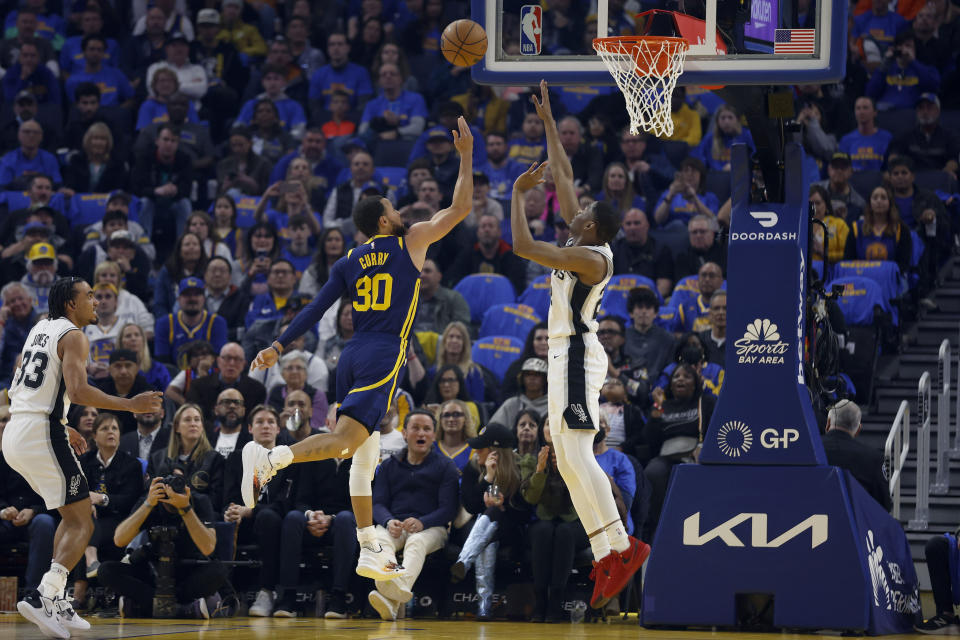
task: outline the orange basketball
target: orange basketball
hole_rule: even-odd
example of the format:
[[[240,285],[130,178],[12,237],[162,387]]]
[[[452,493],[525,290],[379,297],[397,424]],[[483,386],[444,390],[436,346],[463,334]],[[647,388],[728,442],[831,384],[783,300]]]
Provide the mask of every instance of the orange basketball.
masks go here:
[[[440,48],[445,58],[451,63],[457,66],[468,67],[477,63],[485,54],[487,47],[487,36],[482,26],[470,19],[460,19],[449,24],[442,33]]]

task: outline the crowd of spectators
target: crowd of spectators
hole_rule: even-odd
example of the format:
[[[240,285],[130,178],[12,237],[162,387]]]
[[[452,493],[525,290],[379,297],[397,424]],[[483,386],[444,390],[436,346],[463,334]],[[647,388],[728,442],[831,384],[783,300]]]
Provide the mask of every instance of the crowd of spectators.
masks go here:
[[[240,506],[238,450],[251,438],[266,447],[296,442],[331,425],[338,355],[354,334],[350,299],[338,304],[269,371],[248,375],[249,362],[321,288],[333,264],[366,238],[352,224],[351,209],[362,196],[389,197],[408,224],[428,218],[449,203],[458,166],[450,129],[464,115],[475,135],[474,211],[427,254],[404,378],[381,429],[381,467],[373,493],[382,545],[400,552],[411,578],[377,585],[369,599],[381,616],[394,617],[409,598],[427,554],[454,547],[452,581],[475,571],[480,616],[491,615],[496,561],[507,554],[527,568],[535,590],[534,620],[557,620],[576,552],[589,546],[556,467],[546,416],[546,314],[534,304],[550,273],[512,254],[509,206],[513,180],[531,163],[545,157],[545,132],[524,88],[483,88],[439,55],[441,26],[468,13],[467,3],[436,0],[153,0],[149,2],[7,0],[0,52],[0,296],[0,388],[9,388],[25,338],[47,307],[47,291],[57,276],[78,275],[90,281],[99,304],[97,324],[84,328],[90,342],[89,377],[106,392],[128,397],[149,389],[165,391],[165,408],[155,415],[110,414],[75,405],[69,422],[88,438],[91,450],[82,460],[97,517],[97,530],[73,581],[80,609],[91,580],[122,594],[127,613],[148,614],[157,586],[143,567],[120,561],[150,527],[173,527],[179,556],[207,561],[177,568],[179,615],[229,613],[230,572],[215,560],[216,526],[236,523],[239,543],[261,564],[249,615],[297,616],[302,557],[311,547],[334,547],[326,616],[347,616],[355,543],[346,482],[349,460],[304,464],[274,480],[256,510]],[[631,531],[650,539],[674,464],[691,460],[723,384],[726,325],[726,264],[731,144],[754,142],[738,111],[700,88],[677,88],[671,105],[676,132],[669,140],[628,132],[622,95],[605,89],[549,88],[562,144],[571,160],[581,205],[604,199],[622,213],[622,231],[612,245],[621,302],[603,306],[598,335],[609,357],[596,450]],[[828,232],[814,228],[813,250],[822,272],[845,260],[888,261],[899,269],[898,298],[928,306],[936,268],[952,249],[960,205],[957,199],[960,6],[935,0],[908,16],[889,12],[886,2],[858,3],[851,18],[848,72],[843,84],[793,87],[810,173],[810,202]],[[25,527],[31,547],[25,587],[33,587],[52,542],[53,518],[0,466],[0,532]],[[552,52],[586,53],[591,18],[580,1],[545,10],[551,29],[544,46]],[[535,238],[562,244],[569,238],[550,173],[522,202]],[[523,334],[491,342],[486,302],[495,289]],[[628,33],[632,3],[627,2],[610,14],[612,30]],[[173,505],[158,503],[171,474],[186,480]],[[487,289],[463,287],[476,274],[490,276]]]

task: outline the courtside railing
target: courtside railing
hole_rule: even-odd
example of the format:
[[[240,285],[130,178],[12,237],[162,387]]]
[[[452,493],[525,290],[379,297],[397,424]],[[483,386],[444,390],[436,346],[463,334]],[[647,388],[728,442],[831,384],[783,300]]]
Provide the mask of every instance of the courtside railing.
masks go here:
[[[935,495],[944,495],[949,492],[950,484],[950,470],[949,466],[950,446],[950,407],[951,377],[951,349],[949,340],[944,339],[940,345],[938,357],[937,402],[937,451],[936,455],[937,465],[934,481],[930,488],[930,492]]]
[[[929,496],[930,492],[929,479],[930,443],[929,439],[931,423],[931,377],[929,372],[923,372],[918,384],[917,418],[918,422],[917,441],[917,471],[915,516],[907,523],[907,528],[914,530],[927,530],[929,520]]]
[[[900,520],[901,498],[901,484],[902,474],[909,453],[910,431],[911,424],[909,404],[905,399],[901,403],[892,427],[885,444],[885,464],[889,474],[888,488],[893,502],[892,514],[895,519]]]

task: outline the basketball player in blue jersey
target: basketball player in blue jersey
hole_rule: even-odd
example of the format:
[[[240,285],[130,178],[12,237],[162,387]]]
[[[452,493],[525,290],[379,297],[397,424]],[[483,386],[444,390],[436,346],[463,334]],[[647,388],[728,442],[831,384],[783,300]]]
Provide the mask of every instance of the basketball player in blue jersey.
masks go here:
[[[514,254],[553,269],[550,281],[551,300],[548,318],[548,418],[559,470],[569,490],[572,502],[589,537],[595,561],[592,577],[596,580],[590,606],[600,608],[623,589],[649,555],[650,546],[627,534],[616,507],[609,480],[594,456],[593,444],[599,425],[599,395],[608,367],[608,357],[596,334],[598,327],[596,316],[605,287],[613,273],[612,253],[608,244],[617,234],[620,224],[618,212],[605,202],[596,202],[580,212],[574,188],[572,166],[562,146],[551,109],[546,81],[541,81],[541,98],[530,96],[544,124],[547,140],[548,162],[532,165],[514,184],[511,216]],[[548,163],[552,166],[562,218],[569,224],[570,238],[564,248],[534,240],[523,211],[523,194],[544,181],[543,174]]]
[[[242,496],[247,507],[255,506],[261,489],[279,470],[291,464],[332,458],[353,458],[349,483],[361,551],[356,573],[377,580],[390,580],[402,575],[403,569],[387,561],[376,538],[372,513],[372,481],[379,457],[379,423],[390,405],[406,363],[407,342],[416,314],[420,274],[429,245],[439,240],[464,219],[472,208],[473,181],[472,170],[473,139],[465,119],[460,117],[453,142],[460,155],[460,167],[451,206],[406,230],[400,216],[386,197],[363,198],[354,206],[353,217],[356,227],[371,239],[352,250],[332,267],[329,278],[314,300],[295,317],[286,331],[270,347],[261,351],[250,367],[254,370],[272,367],[289,344],[319,321],[326,310],[346,293],[352,298],[354,335],[343,350],[337,368],[338,419],[333,433],[313,435],[294,445],[266,449],[252,442],[243,448]],[[409,520],[403,526],[410,533],[419,533],[423,525]]]

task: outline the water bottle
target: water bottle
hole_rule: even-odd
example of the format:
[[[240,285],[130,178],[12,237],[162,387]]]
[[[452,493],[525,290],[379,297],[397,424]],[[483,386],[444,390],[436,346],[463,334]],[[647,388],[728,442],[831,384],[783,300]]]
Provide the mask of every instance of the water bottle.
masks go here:
[[[571,623],[577,624],[583,622],[587,608],[587,606],[585,602],[581,600],[577,600],[571,610],[570,615]]]
[[[294,412],[291,416],[287,418],[286,425],[286,429],[291,432],[295,432],[299,429],[302,424],[302,415],[298,406]]]

